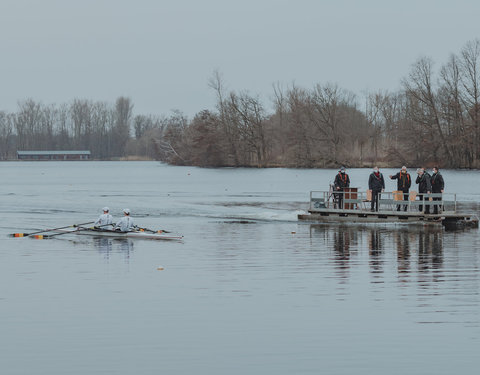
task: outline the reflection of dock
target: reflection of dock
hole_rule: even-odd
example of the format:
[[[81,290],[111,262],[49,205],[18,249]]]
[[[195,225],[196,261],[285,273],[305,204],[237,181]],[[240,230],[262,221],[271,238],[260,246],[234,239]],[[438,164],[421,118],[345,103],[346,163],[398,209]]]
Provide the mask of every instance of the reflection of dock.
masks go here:
[[[415,198],[404,201],[394,192],[381,193],[378,206],[380,210],[373,212],[369,209],[371,202],[368,198],[366,193],[358,192],[337,193],[312,191],[310,195],[310,206],[307,214],[298,215],[299,220],[304,221],[326,223],[392,223],[454,226],[479,227],[479,218],[475,215],[457,212],[457,203],[455,194],[451,194],[448,200],[444,200],[445,194],[424,194],[423,200],[415,200]],[[338,194],[344,194],[343,199],[338,201]],[[427,213],[428,211],[432,212],[437,207],[438,213]]]
[[[392,250],[396,250],[396,264],[399,281],[404,283],[409,281],[409,275],[415,272],[422,276],[418,281],[425,282],[426,278],[431,278],[431,281],[440,281],[444,278],[439,271],[443,266],[444,261],[443,254],[443,239],[447,232],[440,226],[404,226],[394,229],[382,227],[353,224],[354,225],[339,223],[332,225],[325,223],[309,224],[310,230],[310,238],[315,241],[315,244],[322,243],[332,251],[330,254],[339,278],[342,283],[349,278],[349,269],[357,266],[363,262],[368,261],[374,282],[378,282],[384,272],[384,265],[393,254]],[[365,258],[365,251],[368,251],[368,258]],[[428,272],[433,269],[438,272]]]

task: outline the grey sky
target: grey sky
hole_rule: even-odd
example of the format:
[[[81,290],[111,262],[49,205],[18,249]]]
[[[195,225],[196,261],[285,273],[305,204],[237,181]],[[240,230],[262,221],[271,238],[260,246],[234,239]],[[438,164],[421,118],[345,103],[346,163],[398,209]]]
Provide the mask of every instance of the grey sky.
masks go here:
[[[360,95],[367,90],[385,89],[393,91],[400,87],[400,81],[408,72],[412,63],[421,56],[431,56],[439,68],[451,53],[458,53],[467,41],[480,37],[479,18],[480,2],[471,0],[442,1],[426,0],[366,0],[362,1],[344,0],[241,0],[139,0],[133,1],[111,0],[0,0],[0,110],[16,111],[18,100],[32,98],[46,103],[66,103],[77,97],[112,102],[120,95],[131,97],[135,114],[169,114],[172,109],[178,109],[191,116],[203,109],[213,109],[216,97],[206,83],[216,68],[221,72],[229,89],[258,93],[268,100],[275,82],[311,87],[316,83],[333,82]]]

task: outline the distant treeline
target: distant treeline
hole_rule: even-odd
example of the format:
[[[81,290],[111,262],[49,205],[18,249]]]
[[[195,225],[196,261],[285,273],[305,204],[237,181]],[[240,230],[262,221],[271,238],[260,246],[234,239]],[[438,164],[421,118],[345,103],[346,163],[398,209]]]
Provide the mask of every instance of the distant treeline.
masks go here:
[[[438,164],[443,167],[480,168],[480,39],[466,43],[458,55],[453,53],[447,62],[436,71],[430,58],[421,58],[412,65],[409,75],[402,80],[402,89],[395,93],[381,92],[369,93],[361,104],[356,95],[333,84],[318,84],[309,89],[292,85],[285,88],[278,84],[273,87],[272,102],[267,105],[256,95],[245,92],[226,92],[221,75],[216,71],[209,82],[217,97],[216,108],[202,111],[189,120],[179,111],[169,116],[133,115],[133,105],[129,98],[119,97],[114,105],[86,100],[75,100],[70,104],[47,106],[29,99],[20,103],[17,113],[0,112],[0,159],[14,159],[16,150],[90,150],[94,159],[134,157],[155,159],[178,165],[190,165],[214,167],[229,166],[267,167],[272,166],[299,167],[365,166],[377,163],[384,166],[399,166],[403,164],[414,166]]]

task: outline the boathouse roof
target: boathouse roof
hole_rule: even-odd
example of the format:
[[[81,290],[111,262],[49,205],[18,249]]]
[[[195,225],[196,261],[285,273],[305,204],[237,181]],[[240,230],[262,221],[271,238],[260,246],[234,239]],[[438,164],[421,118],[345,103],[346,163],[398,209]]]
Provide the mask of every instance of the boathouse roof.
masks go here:
[[[86,150],[64,150],[62,151],[17,151],[18,156],[19,155],[90,155],[91,153],[90,151]]]

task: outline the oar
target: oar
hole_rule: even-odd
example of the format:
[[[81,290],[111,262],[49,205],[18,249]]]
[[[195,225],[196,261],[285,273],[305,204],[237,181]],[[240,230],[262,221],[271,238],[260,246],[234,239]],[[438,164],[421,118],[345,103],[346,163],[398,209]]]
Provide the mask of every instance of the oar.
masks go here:
[[[93,223],[91,222],[89,223],[75,225],[73,226],[79,229],[77,229],[78,231],[85,230],[95,230],[95,228],[99,228],[112,225],[114,226],[115,225],[114,223],[110,224],[101,225],[101,226],[87,228],[81,226],[83,225]],[[53,234],[51,235],[35,235],[34,238],[37,239],[48,239],[59,235],[68,234],[73,232],[75,231],[65,231],[65,232]]]
[[[89,224],[94,223],[93,220],[92,222],[88,222],[79,224],[75,224],[67,226],[56,228],[51,229],[47,229],[35,232],[29,233],[13,233],[9,235],[12,237],[26,237],[40,233],[42,233],[59,230],[62,229],[71,228],[75,228],[80,226]]]
[[[145,231],[151,233],[171,233],[170,231],[162,230],[157,230],[157,231],[147,228],[137,227],[135,228],[141,231]]]
[[[67,234],[74,232],[75,231],[65,231],[65,232],[53,234],[51,235],[35,235],[34,238],[37,239],[48,239],[57,236]],[[93,223],[91,222],[89,223],[74,225],[74,227],[76,227],[78,231],[85,230],[93,230],[96,228],[100,228],[105,226],[114,225],[116,224],[107,224],[95,227],[87,228],[81,226],[87,224]]]
[[[64,231],[66,232],[57,233],[50,235],[44,235],[38,234],[33,236],[33,238],[38,239],[49,239],[56,236],[72,233],[74,231]],[[82,228],[78,228],[77,230],[82,230]],[[84,228],[83,230],[85,230]]]

